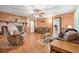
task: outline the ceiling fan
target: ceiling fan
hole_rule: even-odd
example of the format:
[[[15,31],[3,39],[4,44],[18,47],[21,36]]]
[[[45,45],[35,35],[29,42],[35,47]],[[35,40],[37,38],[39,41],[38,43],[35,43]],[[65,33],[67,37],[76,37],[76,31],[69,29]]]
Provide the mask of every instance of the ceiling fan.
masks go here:
[[[42,20],[44,19],[44,14],[45,14],[43,10],[35,8],[34,10],[33,8],[33,12],[30,16],[31,20],[39,19]]]
[[[35,8],[34,11],[35,16],[39,17],[43,17],[45,13],[42,11],[44,10],[38,9]]]

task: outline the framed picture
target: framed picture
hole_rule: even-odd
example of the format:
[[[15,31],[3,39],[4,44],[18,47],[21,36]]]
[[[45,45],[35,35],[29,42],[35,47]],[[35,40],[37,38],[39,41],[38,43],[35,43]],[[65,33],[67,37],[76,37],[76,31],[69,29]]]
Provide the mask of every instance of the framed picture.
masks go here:
[[[53,35],[54,37],[58,37],[61,29],[61,18],[57,18],[53,19],[53,25],[52,23],[53,27]]]

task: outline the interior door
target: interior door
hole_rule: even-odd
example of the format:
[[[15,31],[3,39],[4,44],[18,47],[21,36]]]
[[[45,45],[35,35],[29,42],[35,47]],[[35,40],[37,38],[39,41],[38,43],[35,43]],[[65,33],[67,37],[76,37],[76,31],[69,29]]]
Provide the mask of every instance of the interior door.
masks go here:
[[[54,19],[53,22],[53,37],[56,37],[54,38],[58,37],[58,36],[60,32],[60,18],[56,18],[58,19]]]
[[[34,32],[35,30],[35,24],[33,20],[31,21],[30,22],[30,32]]]

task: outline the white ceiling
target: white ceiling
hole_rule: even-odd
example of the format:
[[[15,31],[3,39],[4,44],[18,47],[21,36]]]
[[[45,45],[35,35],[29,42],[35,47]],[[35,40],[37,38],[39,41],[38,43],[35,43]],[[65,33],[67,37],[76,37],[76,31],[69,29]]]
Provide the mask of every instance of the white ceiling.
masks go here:
[[[0,5],[0,11],[3,12],[14,14],[15,14],[19,16],[29,16],[34,13],[33,12],[33,11],[35,8],[43,10],[43,12],[46,14],[43,16],[51,16],[58,15],[66,13],[71,12],[75,10],[76,6],[72,5]]]

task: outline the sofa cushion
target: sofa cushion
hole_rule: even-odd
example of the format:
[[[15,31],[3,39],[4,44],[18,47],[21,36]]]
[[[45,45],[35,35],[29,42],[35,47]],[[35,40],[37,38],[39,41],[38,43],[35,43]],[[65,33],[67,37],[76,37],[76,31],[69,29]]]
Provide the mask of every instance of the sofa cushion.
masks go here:
[[[73,31],[69,31],[65,33],[64,38],[66,41],[71,41],[77,38],[78,34],[77,32]]]

